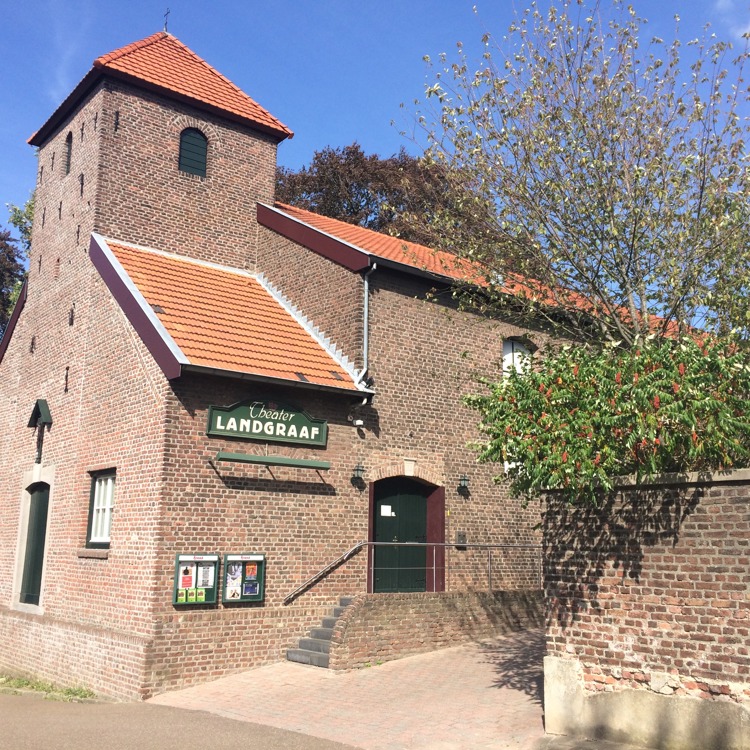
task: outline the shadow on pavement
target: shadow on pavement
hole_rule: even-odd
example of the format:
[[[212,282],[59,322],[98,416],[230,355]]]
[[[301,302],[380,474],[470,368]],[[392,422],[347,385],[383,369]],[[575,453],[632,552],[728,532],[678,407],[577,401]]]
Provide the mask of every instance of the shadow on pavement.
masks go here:
[[[484,658],[494,666],[495,675],[494,686],[511,688],[527,695],[540,705],[543,705],[543,659],[545,651],[545,635],[543,630],[529,630],[522,633],[515,634],[513,638],[503,638],[493,642],[480,644]]]

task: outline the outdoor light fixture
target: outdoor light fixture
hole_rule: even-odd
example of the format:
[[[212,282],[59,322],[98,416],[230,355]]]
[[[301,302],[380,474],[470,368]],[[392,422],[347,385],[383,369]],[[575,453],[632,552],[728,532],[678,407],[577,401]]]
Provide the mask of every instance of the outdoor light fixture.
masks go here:
[[[362,480],[364,476],[365,470],[364,466],[360,462],[352,469],[352,480]]]
[[[462,474],[459,478],[457,489],[457,492],[462,495],[469,495],[469,478],[466,474]]]

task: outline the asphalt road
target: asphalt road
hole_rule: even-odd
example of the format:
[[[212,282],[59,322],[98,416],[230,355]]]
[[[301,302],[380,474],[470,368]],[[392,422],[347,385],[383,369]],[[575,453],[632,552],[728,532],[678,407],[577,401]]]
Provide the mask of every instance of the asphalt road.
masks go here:
[[[351,750],[351,746],[272,727],[224,718],[207,713],[142,703],[70,703],[45,700],[42,696],[0,694],[0,750],[89,750],[94,747],[109,750]]]

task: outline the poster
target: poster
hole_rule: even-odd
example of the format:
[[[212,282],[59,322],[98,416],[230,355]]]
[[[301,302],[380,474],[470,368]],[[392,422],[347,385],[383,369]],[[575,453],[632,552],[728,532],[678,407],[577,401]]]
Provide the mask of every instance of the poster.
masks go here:
[[[195,569],[196,567],[194,563],[182,563],[180,566],[180,581],[179,588],[186,589],[194,588],[195,584]]]
[[[211,562],[199,562],[197,565],[197,587],[203,589],[214,587],[215,573],[215,564]]]
[[[245,576],[246,580],[253,580],[257,579],[257,575],[258,567],[257,563],[246,563],[245,568]]]
[[[244,583],[243,588],[243,597],[252,596],[257,596],[259,592],[259,585],[257,581],[250,581]]]
[[[226,577],[225,598],[228,600],[239,600],[241,596],[242,570],[242,563],[238,562],[232,562],[226,565]]]

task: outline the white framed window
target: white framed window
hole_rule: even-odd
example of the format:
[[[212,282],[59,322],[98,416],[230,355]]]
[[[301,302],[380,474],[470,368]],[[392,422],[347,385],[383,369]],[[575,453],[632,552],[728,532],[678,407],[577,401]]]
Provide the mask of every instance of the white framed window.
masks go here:
[[[522,373],[529,368],[532,351],[517,339],[513,338],[508,338],[503,341],[503,376],[506,377],[512,372]]]
[[[87,547],[108,548],[110,543],[110,532],[115,494],[115,470],[93,473],[92,478],[87,539]]]

